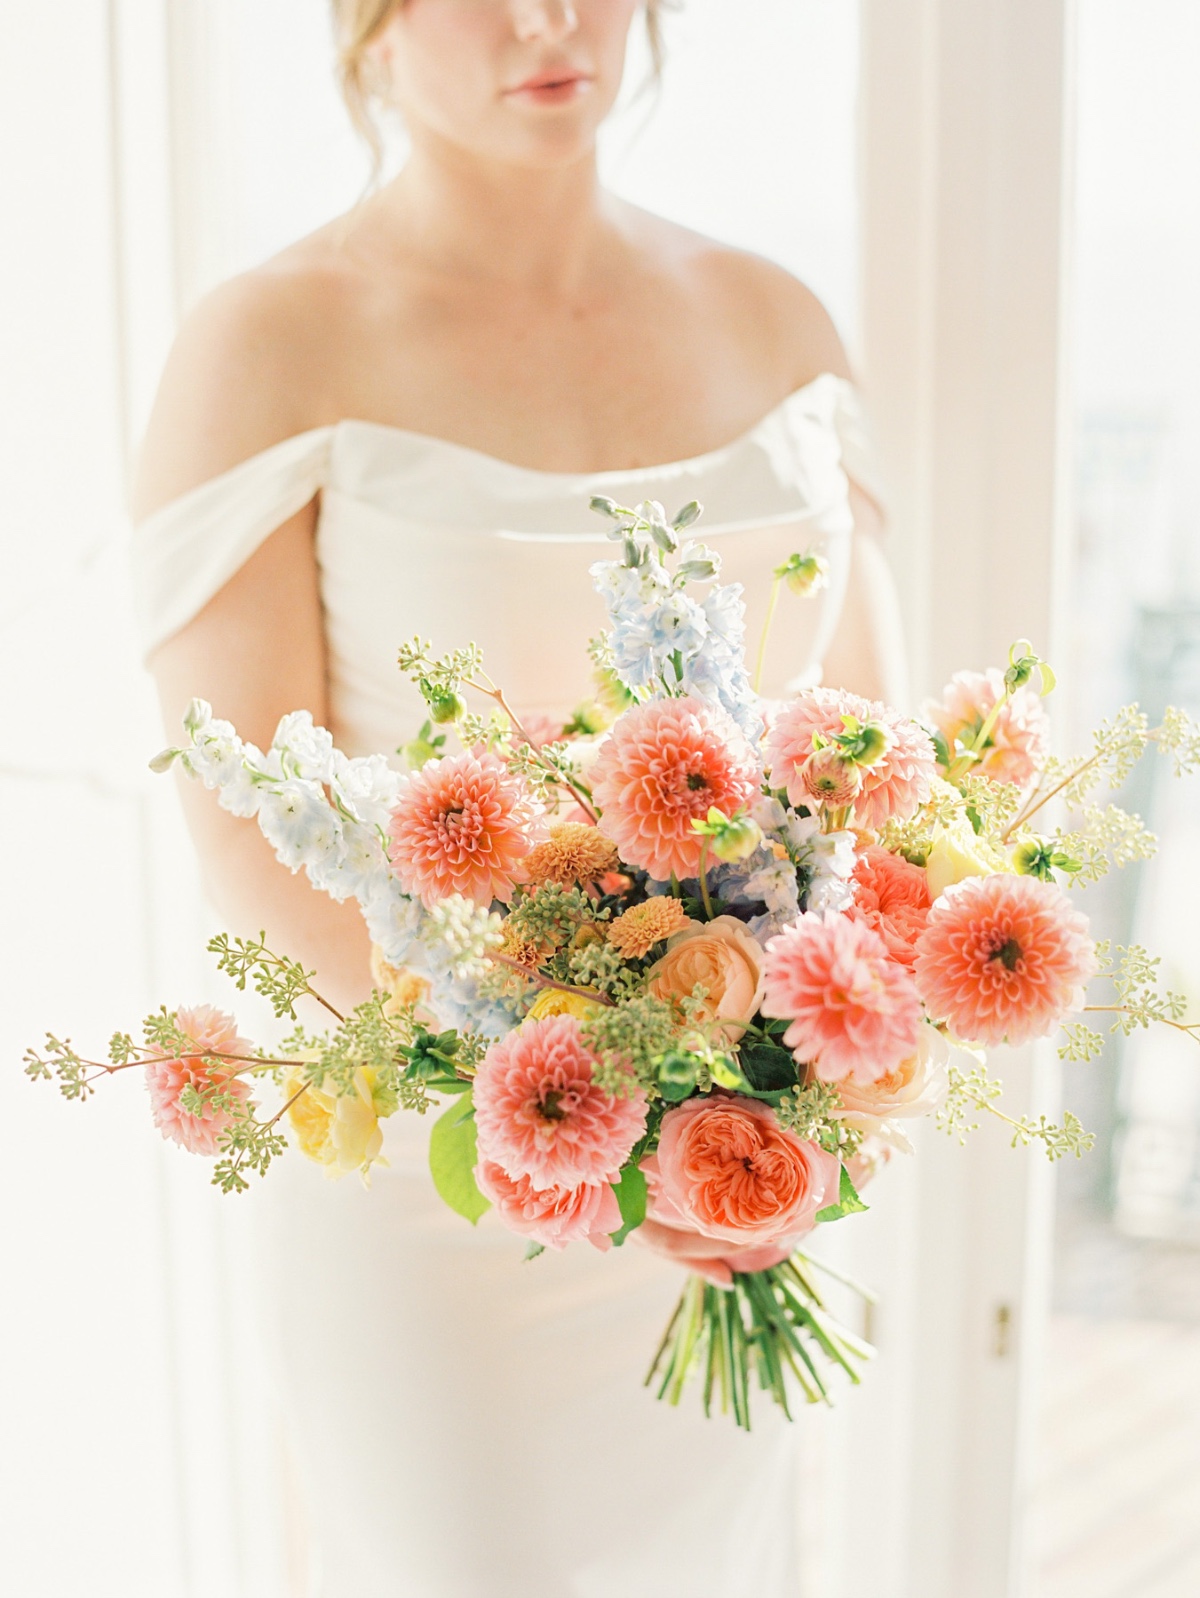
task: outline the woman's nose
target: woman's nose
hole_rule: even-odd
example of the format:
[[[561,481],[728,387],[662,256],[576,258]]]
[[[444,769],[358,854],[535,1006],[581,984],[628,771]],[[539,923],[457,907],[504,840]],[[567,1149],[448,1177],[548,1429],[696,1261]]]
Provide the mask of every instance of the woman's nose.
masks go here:
[[[522,42],[542,39],[557,41],[567,37],[577,29],[578,22],[574,0],[512,0],[514,30]]]

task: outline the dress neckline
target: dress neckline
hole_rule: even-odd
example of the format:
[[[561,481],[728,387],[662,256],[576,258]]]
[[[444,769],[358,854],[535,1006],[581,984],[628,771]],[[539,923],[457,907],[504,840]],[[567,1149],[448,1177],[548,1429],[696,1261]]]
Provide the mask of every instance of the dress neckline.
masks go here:
[[[694,455],[641,466],[567,471],[530,467],[442,436],[358,418],[344,418],[324,429],[315,429],[310,436],[325,432],[335,435],[353,429],[444,452],[496,472],[549,482],[594,484],[606,481],[627,480],[693,471],[718,462],[755,441],[803,398],[822,388],[837,387],[854,392],[853,382],[827,370],[789,393],[742,432],[722,445]],[[288,438],[275,448],[291,442]]]
[[[795,389],[738,436],[713,449],[696,455],[639,467],[609,468],[588,472],[556,472],[523,465],[449,439],[388,424],[350,417],[285,437],[176,496],[133,525],[140,539],[147,537],[250,483],[260,493],[283,476],[305,482],[309,497],[327,486],[326,473],[337,477],[341,443],[355,437],[376,439],[409,466],[420,454],[441,455],[511,488],[527,484],[539,500],[547,489],[578,495],[585,487],[596,493],[611,485],[700,476],[723,465],[764,438],[795,410],[826,395],[848,402],[850,412],[856,411],[857,391],[852,381],[827,370]],[[814,416],[819,418],[819,406],[814,404]]]

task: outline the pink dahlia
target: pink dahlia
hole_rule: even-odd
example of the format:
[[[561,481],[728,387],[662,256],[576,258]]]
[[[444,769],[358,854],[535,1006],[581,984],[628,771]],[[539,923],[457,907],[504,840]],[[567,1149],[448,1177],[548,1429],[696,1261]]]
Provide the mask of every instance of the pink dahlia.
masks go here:
[[[840,1162],[814,1142],[806,1142],[780,1127],[771,1108],[758,1100],[716,1092],[689,1099],[664,1115],[657,1152],[643,1163],[653,1200],[654,1218],[661,1224],[694,1230],[702,1236],[737,1244],[784,1245],[813,1229],[818,1209],[837,1200]]]
[[[806,913],[767,944],[763,1014],[792,1021],[783,1039],[801,1063],[809,1064],[819,1080],[834,1082],[845,1078],[866,1083],[889,1074],[917,1050],[923,1011],[911,975],[889,955],[886,944],[876,931],[847,915]]]
[[[153,1121],[166,1139],[175,1141],[190,1152],[208,1157],[217,1156],[219,1136],[235,1119],[231,1112],[207,1104],[199,1116],[181,1107],[180,1096],[189,1085],[203,1095],[217,1089],[244,1104],[250,1101],[250,1085],[244,1077],[232,1074],[238,1069],[237,1063],[223,1063],[221,1059],[203,1058],[205,1054],[251,1057],[256,1046],[238,1034],[235,1018],[208,1005],[177,1009],[174,1019],[177,1027],[195,1044],[195,1057],[156,1059],[145,1065],[145,1081],[151,1100]]]
[[[486,907],[495,899],[510,902],[514,885],[524,879],[523,864],[531,849],[547,837],[546,817],[521,778],[511,774],[492,751],[482,751],[431,761],[411,777],[390,815],[389,827],[391,867],[407,892],[417,895],[427,907],[455,893]]]
[[[646,1126],[646,1100],[641,1092],[625,1097],[611,1097],[592,1080],[594,1057],[583,1045],[579,1019],[566,1014],[526,1022],[489,1048],[475,1078],[474,1097],[480,1161],[498,1163],[514,1181],[527,1176],[538,1190],[615,1181],[626,1158]]]
[[[871,844],[859,853],[851,882],[854,898],[849,914],[877,932],[883,940],[891,957],[911,971],[915,958],[915,944],[924,929],[932,901],[925,871],[883,848]]]
[[[967,879],[945,890],[932,907],[926,929],[916,946],[915,981],[932,1020],[943,1022],[962,1040],[984,1044],[1019,1043],[1051,1034],[1064,1016],[1082,1003],[1082,990],[1097,968],[1094,945],[1088,934],[1088,922],[1056,885],[1028,877],[998,873]]]
[[[751,748],[734,722],[721,710],[690,697],[651,702],[629,710],[617,721],[592,767],[593,797],[600,811],[600,827],[617,845],[623,860],[647,871],[658,881],[697,875],[704,838],[692,831],[692,820],[705,818],[711,806],[729,816],[752,803],[761,791],[761,772]]]
[[[861,768],[861,788],[854,802],[854,820],[861,829],[876,830],[890,819],[908,820],[929,797],[936,770],[935,750],[928,734],[914,722],[881,704],[838,689],[818,688],[805,691],[781,710],[769,731],[765,746],[770,786],[786,788],[792,804],[813,805],[813,797],[805,777],[805,767],[814,751],[813,734],[830,739],[845,732],[843,717],[852,716],[862,723],[875,722],[886,728],[889,740],[887,750],[873,765]]]
[[[542,1189],[536,1188],[527,1175],[512,1179],[502,1166],[492,1161],[480,1161],[475,1174],[480,1191],[491,1201],[507,1229],[559,1251],[572,1241],[587,1241],[603,1251],[611,1246],[610,1234],[619,1230],[623,1222],[614,1190],[608,1183],[581,1183],[574,1187],[553,1186]]]
[[[1050,721],[1039,695],[1027,686],[1017,689],[1003,706],[987,742],[985,754],[975,769],[994,780],[1018,784],[1026,783],[1044,764],[1050,752]],[[994,667],[983,673],[962,671],[954,675],[944,691],[940,702],[927,703],[924,714],[940,729],[953,752],[956,739],[967,745],[977,734],[1004,691],[1003,674]]]

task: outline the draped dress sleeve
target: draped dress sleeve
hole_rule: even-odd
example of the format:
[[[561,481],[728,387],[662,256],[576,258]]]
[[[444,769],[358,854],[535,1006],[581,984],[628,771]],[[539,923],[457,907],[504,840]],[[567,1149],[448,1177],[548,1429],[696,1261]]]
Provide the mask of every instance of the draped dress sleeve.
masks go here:
[[[290,437],[169,503],[135,527],[132,542],[133,579],[136,614],[146,657],[194,618],[250,558],[270,534],[310,502],[328,480],[334,428],[324,427]]]

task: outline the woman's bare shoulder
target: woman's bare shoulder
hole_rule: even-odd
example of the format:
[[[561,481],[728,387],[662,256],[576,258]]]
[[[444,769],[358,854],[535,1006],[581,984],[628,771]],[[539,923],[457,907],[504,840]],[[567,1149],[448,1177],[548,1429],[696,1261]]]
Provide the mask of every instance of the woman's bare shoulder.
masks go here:
[[[712,314],[731,324],[740,340],[768,361],[778,362],[785,389],[798,388],[827,371],[847,378],[851,375],[846,353],[832,318],[815,293],[780,265],[760,255],[724,244],[666,219],[642,212],[638,217],[648,245],[682,272],[705,300]]]
[[[185,492],[284,439],[320,424],[325,415],[324,388],[328,378],[328,355],[341,325],[352,312],[356,290],[353,265],[339,252],[328,229],[223,284],[203,297],[185,318],[168,359],[148,425],[139,461],[133,510],[139,520]]]

